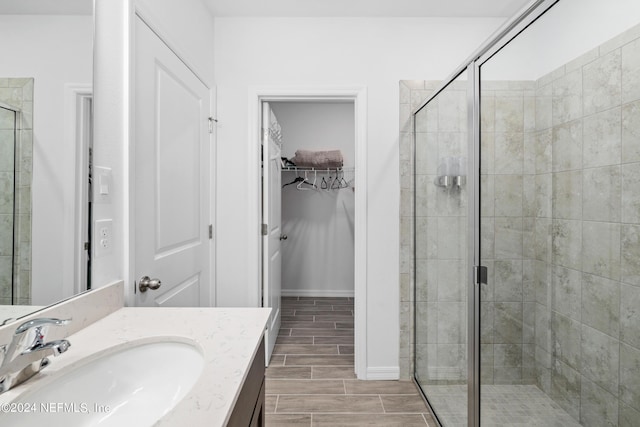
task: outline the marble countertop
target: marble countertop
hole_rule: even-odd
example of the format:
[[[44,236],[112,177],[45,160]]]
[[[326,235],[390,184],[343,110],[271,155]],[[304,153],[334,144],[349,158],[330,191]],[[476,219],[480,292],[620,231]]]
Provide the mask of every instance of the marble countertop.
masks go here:
[[[17,319],[39,310],[45,307],[43,306],[17,305],[0,305],[0,325],[6,319]]]
[[[186,425],[193,426],[224,426],[230,416],[259,344],[270,312],[268,308],[124,308],[67,337],[73,346],[60,357],[54,358],[48,367],[26,382],[0,395],[0,404],[12,401],[40,381],[45,381],[61,371],[65,371],[83,363],[83,359],[129,342],[141,340],[148,342],[174,339],[195,341],[202,350],[204,357],[204,367],[201,376],[187,395],[155,425],[164,426]]]

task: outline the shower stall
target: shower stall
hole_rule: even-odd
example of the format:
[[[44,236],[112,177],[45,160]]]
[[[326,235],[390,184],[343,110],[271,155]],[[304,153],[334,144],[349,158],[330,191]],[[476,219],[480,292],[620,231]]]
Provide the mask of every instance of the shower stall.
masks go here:
[[[23,138],[25,131],[25,120],[22,109],[14,104],[22,104],[22,97],[32,101],[33,79],[13,78],[0,79],[0,305],[29,305],[31,300],[31,190],[32,154],[31,144],[31,130],[26,131],[29,138]]]
[[[0,305],[12,304],[14,297],[14,228],[15,218],[14,214],[15,208],[15,158],[16,118],[17,112],[9,107],[0,103],[0,225]]]
[[[493,36],[413,111],[413,299],[413,376],[441,426],[640,426],[640,4],[634,0],[535,0]]]
[[[20,168],[16,166],[16,153],[17,149],[20,113],[18,109],[0,102],[0,305],[15,304],[18,298],[19,269],[20,265],[19,222],[16,215],[19,209],[19,180]]]

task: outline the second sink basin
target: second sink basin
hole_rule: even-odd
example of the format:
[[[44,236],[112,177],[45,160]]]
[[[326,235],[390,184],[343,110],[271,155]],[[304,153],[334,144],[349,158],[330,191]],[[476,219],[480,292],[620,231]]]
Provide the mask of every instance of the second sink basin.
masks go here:
[[[19,412],[3,414],[0,418],[0,425],[31,426],[54,425],[77,426],[150,426],[171,410],[188,392],[199,378],[204,365],[202,354],[194,344],[177,341],[163,341],[161,342],[131,344],[95,358],[89,358],[82,365],[53,376],[41,386],[34,382],[35,377],[28,382],[34,390],[26,392],[13,401],[14,409]]]

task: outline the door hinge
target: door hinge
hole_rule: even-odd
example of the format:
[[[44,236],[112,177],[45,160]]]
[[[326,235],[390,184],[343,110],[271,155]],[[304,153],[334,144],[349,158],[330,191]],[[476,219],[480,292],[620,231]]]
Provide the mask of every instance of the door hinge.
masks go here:
[[[209,239],[213,239],[213,227],[210,223],[208,230],[209,230]]]
[[[487,267],[485,266],[474,266],[474,283],[477,284],[487,284],[488,282],[488,274]]]
[[[87,252],[90,248],[90,246],[89,242],[84,242],[84,250],[87,250]]]
[[[210,117],[208,118],[209,128],[209,133],[212,134],[213,132],[213,125],[214,121],[216,124],[218,121],[218,120],[212,117]]]
[[[262,230],[261,228],[262,232],[261,230],[263,236],[266,236],[268,233],[268,225],[266,224],[262,224]]]

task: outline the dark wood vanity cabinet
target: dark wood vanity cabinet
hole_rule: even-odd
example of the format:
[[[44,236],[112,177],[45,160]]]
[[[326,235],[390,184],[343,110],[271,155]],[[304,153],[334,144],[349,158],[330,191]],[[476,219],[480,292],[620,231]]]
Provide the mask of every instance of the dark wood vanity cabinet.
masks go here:
[[[227,425],[229,427],[265,427],[265,380],[265,345],[263,337],[249,369],[249,371]]]

